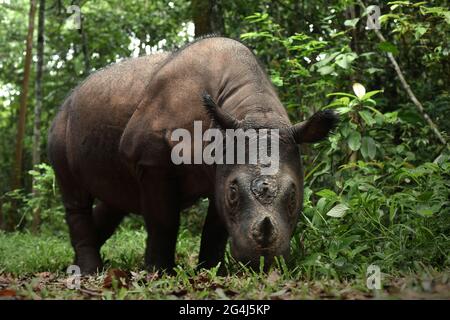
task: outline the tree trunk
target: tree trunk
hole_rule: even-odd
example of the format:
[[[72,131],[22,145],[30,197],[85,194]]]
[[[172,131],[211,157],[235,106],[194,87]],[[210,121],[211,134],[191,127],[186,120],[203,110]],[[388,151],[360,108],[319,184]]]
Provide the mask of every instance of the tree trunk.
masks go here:
[[[36,102],[34,112],[34,119],[33,142],[33,167],[41,162],[41,153],[40,146],[41,134],[40,130],[41,126],[41,114],[43,94],[42,87],[42,83],[44,60],[44,44],[45,14],[45,0],[40,0],[39,7],[38,24],[37,47],[37,58],[36,81]]]
[[[192,14],[195,27],[195,38],[203,35],[215,33],[216,34],[224,34],[224,23],[222,11],[222,5],[221,0],[192,0],[191,3]]]
[[[82,50],[84,58],[84,73],[85,75],[89,75],[91,67],[90,66],[90,62],[88,46],[88,42],[87,35],[84,28],[84,19],[83,15],[81,15],[81,19],[80,28],[79,32],[80,32],[82,44]]]
[[[33,148],[33,155],[32,159],[33,163],[33,168],[41,162],[41,151],[40,147],[41,139],[41,114],[43,95],[42,84],[44,60],[44,44],[45,40],[44,36],[45,22],[45,0],[40,0],[39,6],[38,23],[37,48],[37,59],[36,82],[36,102],[34,112]],[[40,208],[34,208],[33,221],[33,225],[32,227],[33,231],[37,231],[40,224]],[[38,192],[35,188],[35,182],[33,178],[32,189],[33,196],[37,196]]]
[[[17,189],[21,187],[21,176],[23,153],[23,144],[25,132],[26,118],[27,106],[28,88],[32,56],[32,48],[33,38],[34,22],[36,7],[36,0],[30,0],[29,20],[28,31],[26,42],[26,51],[24,67],[24,74],[20,99],[19,117],[18,121],[15,154],[15,158],[12,181],[12,190]]]
[[[81,11],[81,6],[80,0],[74,0],[73,2],[72,0],[72,5],[77,5],[80,9],[80,26],[79,33],[81,37],[81,46],[83,54],[84,60],[84,74],[85,76],[89,75],[91,68],[90,63],[90,59],[88,45],[88,39],[84,26],[84,17]]]

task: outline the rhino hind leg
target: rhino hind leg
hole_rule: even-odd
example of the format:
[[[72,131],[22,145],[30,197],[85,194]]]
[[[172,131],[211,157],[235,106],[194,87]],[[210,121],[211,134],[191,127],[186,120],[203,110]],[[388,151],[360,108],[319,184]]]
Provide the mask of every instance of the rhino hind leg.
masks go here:
[[[97,245],[99,250],[103,244],[110,238],[121,222],[126,214],[126,213],[109,206],[103,202],[99,202],[95,207],[93,213],[94,222],[97,236]]]
[[[65,183],[60,183],[61,191],[66,212],[66,220],[68,224],[71,242],[75,252],[75,264],[80,267],[82,274],[90,274],[95,273],[101,270],[103,266],[98,246],[98,238],[96,232],[92,211],[93,199],[88,193],[68,187]],[[72,193],[67,191],[72,189]]]
[[[92,218],[91,209],[79,210],[81,209],[69,210],[66,209],[66,219],[69,225],[72,245],[75,251],[75,264],[80,267],[82,274],[92,274],[101,271],[103,268],[103,264],[100,256],[100,252],[97,243],[97,238],[95,233],[95,229]]]
[[[70,169],[67,165],[66,159],[53,157],[53,164],[66,213],[66,220],[68,225],[71,242],[75,252],[75,264],[79,266],[83,274],[91,274],[100,271],[103,267],[99,251],[98,240],[92,212],[93,198],[88,192],[79,186],[71,173]]]

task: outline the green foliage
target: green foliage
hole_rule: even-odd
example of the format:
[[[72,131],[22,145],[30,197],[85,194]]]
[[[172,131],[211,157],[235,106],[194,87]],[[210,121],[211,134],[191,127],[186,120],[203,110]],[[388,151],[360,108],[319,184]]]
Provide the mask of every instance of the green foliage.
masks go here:
[[[33,179],[33,192],[27,193],[21,189],[8,192],[3,197],[3,210],[6,214],[7,219],[13,221],[15,226],[20,229],[31,226],[36,212],[40,214],[41,224],[44,229],[52,230],[55,232],[68,232],[64,218],[64,212],[60,196],[57,188],[53,169],[48,165],[43,163],[36,166],[34,170],[30,170],[29,173]],[[15,216],[19,216],[20,220],[15,222]],[[17,209],[18,215],[13,212],[15,206]]]
[[[448,267],[450,263],[448,255],[450,244],[448,236],[450,232],[450,160],[447,155],[435,163],[427,163],[414,167],[407,163],[388,163],[360,161],[343,166],[339,171],[341,178],[334,183],[333,190],[323,189],[315,194],[308,188],[305,192],[305,207],[299,232],[303,238],[302,245],[305,251],[295,264],[303,266],[307,274],[313,277],[320,275],[331,275],[336,277],[355,276],[363,273],[369,264],[377,264],[386,272],[394,274],[415,269],[419,263],[440,267]],[[299,246],[301,242],[293,241],[293,247]]]

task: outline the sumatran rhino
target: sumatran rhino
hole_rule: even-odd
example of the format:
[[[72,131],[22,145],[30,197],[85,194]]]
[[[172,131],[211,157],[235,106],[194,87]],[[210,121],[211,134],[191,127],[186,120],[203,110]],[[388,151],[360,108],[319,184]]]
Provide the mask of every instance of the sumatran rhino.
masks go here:
[[[112,234],[126,214],[142,214],[148,233],[145,256],[146,268],[171,271],[175,264],[175,250],[181,210],[190,206],[203,197],[209,198],[209,207],[203,229],[198,264],[208,269],[222,261],[228,237],[230,241],[231,254],[235,259],[251,266],[259,265],[261,255],[269,266],[276,256],[288,257],[292,237],[302,207],[303,197],[303,176],[299,144],[316,142],[326,137],[337,121],[337,115],[330,111],[318,112],[302,123],[292,125],[285,110],[265,72],[249,49],[240,42],[222,37],[206,37],[195,41],[173,53],[162,53],[126,60],[94,73],[74,90],[62,106],[53,123],[49,133],[49,159],[54,169],[61,192],[72,244],[75,251],[75,264],[79,265],[83,273],[92,273],[103,267],[99,249]],[[261,174],[261,166],[252,164],[173,164],[170,151],[179,143],[171,138],[173,131],[181,128],[193,133],[195,121],[202,121],[203,129],[216,127],[222,130],[237,128],[279,128],[279,169],[274,175]]]

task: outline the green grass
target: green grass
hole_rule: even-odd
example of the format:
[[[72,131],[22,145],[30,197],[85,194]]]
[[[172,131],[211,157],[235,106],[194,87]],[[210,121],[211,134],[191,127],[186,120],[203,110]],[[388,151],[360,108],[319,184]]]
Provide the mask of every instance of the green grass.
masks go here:
[[[71,263],[73,255],[72,249],[67,237],[59,237],[50,235],[42,234],[38,236],[32,234],[28,232],[18,233],[20,232],[8,233],[0,232],[0,270],[4,272],[11,273],[17,275],[26,275],[43,271],[56,272],[64,270]]]
[[[384,273],[382,279],[383,289],[375,291],[367,289],[364,275],[347,279],[323,275],[314,279],[307,273],[308,268],[290,268],[283,265],[266,273],[256,272],[228,261],[227,265],[231,271],[227,276],[217,276],[217,269],[195,272],[200,237],[184,227],[180,233],[177,248],[177,258],[178,266],[174,276],[147,273],[143,268],[143,257],[146,233],[142,226],[126,222],[105,245],[102,251],[106,266],[106,271],[93,277],[82,277],[81,290],[67,289],[65,268],[72,263],[73,253],[67,235],[53,235],[46,232],[36,235],[26,232],[0,233],[0,293],[6,289],[12,290],[16,298],[36,299],[210,299],[362,299],[378,297],[401,298],[449,298],[450,283],[448,270],[437,270],[425,267],[415,273],[406,273],[394,276]],[[121,280],[119,276],[110,276],[118,270],[126,276],[126,280]],[[112,280],[112,286],[105,285],[105,278]],[[184,226],[190,223],[185,221]]]

